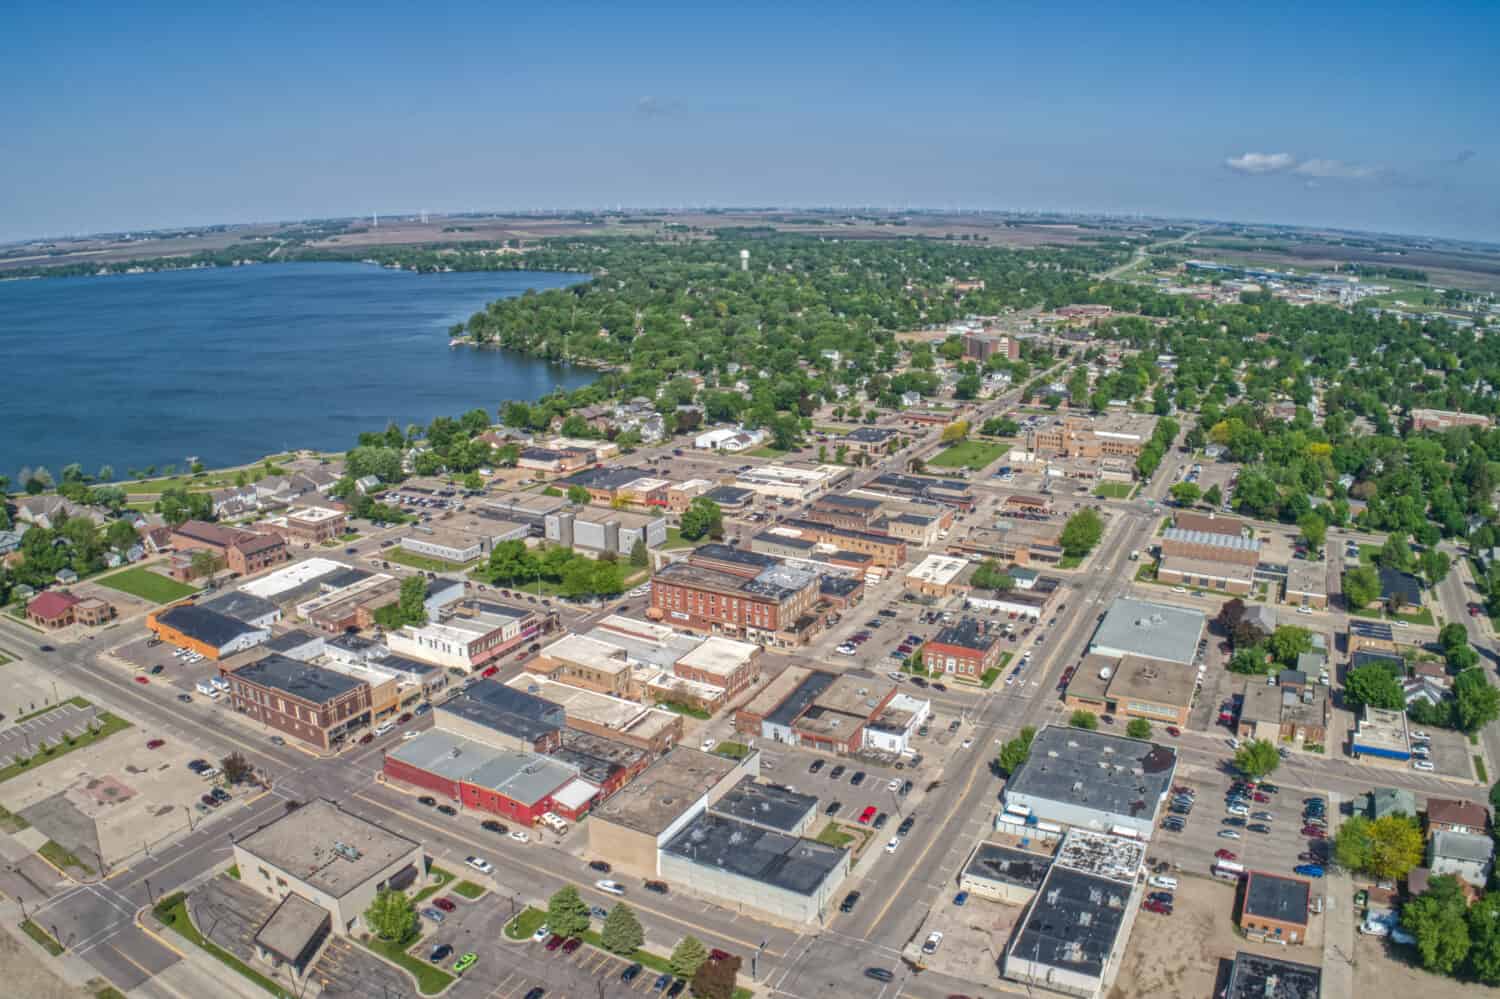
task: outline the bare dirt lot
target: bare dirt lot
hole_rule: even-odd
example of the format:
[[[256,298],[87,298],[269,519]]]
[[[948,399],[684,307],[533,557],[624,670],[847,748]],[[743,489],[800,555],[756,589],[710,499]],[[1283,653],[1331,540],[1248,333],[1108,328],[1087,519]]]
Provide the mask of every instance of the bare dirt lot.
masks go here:
[[[72,986],[59,977],[44,963],[50,959],[32,946],[24,946],[7,932],[0,932],[0,968],[4,969],[8,994],[29,999],[86,999],[95,994],[92,990]]]
[[[1385,940],[1371,936],[1356,935],[1354,958],[1354,982],[1356,995],[1420,996],[1424,999],[1443,999],[1500,995],[1500,990],[1475,983],[1459,981],[1426,972],[1416,962],[1414,948],[1390,944]]]
[[[1193,999],[1213,995],[1221,960],[1230,959],[1241,949],[1311,964],[1322,964],[1322,916],[1314,916],[1308,946],[1286,947],[1254,944],[1240,936],[1233,921],[1236,886],[1200,878],[1181,877],[1171,917],[1142,912],[1137,919],[1116,982],[1108,994],[1109,999]]]

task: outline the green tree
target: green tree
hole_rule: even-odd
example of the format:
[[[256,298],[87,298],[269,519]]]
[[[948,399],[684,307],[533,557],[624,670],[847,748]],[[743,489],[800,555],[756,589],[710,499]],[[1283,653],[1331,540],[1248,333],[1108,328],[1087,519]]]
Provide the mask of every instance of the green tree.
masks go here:
[[[601,930],[601,941],[605,949],[613,953],[624,956],[632,955],[642,944],[644,940],[642,927],[632,909],[621,901],[610,910]]]
[[[1468,645],[1468,633],[1463,624],[1456,622],[1444,624],[1439,633],[1439,642],[1445,652],[1459,646]]]
[[[1137,739],[1150,739],[1152,735],[1152,727],[1150,722],[1143,718],[1131,718],[1126,727],[1127,736]]]
[[[1173,485],[1170,490],[1173,499],[1183,506],[1192,506],[1198,502],[1202,494],[1200,488],[1196,483],[1184,481]]]
[[[1418,559],[1420,569],[1429,586],[1436,588],[1446,578],[1450,570],[1451,562],[1450,557],[1444,552],[1436,548],[1426,548]]]
[[[110,522],[105,531],[105,543],[110,547],[123,554],[132,547],[139,543],[139,536],[133,526],[125,520],[115,520]]]
[[[1098,728],[1098,717],[1095,713],[1082,709],[1078,709],[1071,713],[1069,720],[1069,726],[1091,731]]]
[[[740,958],[732,956],[726,959],[705,961],[699,967],[691,982],[692,995],[698,999],[732,999],[737,987],[737,973],[740,966]]]
[[[591,499],[591,495],[587,489],[579,485],[570,485],[566,492],[567,499],[574,504],[585,505],[589,503]]]
[[[1376,557],[1378,564],[1386,568],[1409,573],[1416,565],[1416,559],[1404,533],[1396,532],[1389,535]]]
[[[1451,974],[1461,966],[1470,948],[1467,903],[1458,880],[1449,874],[1430,878],[1428,890],[1407,902],[1402,911],[1402,926],[1416,938],[1416,945],[1423,966],[1426,970],[1446,975]]]
[[[1469,966],[1475,977],[1487,984],[1500,984],[1500,891],[1490,891],[1468,909],[1467,920],[1471,944],[1468,953]]]
[[[632,567],[639,568],[643,568],[647,566],[649,562],[648,553],[644,542],[638,540],[632,548],[629,555],[629,561]]]
[[[1373,820],[1357,815],[1343,822],[1334,840],[1334,855],[1339,865],[1349,870],[1361,872],[1378,879],[1398,879],[1423,861],[1424,842],[1420,828],[1415,819],[1407,815],[1393,814]]]
[[[1312,636],[1310,630],[1300,627],[1283,625],[1277,627],[1268,640],[1268,648],[1273,657],[1284,666],[1294,667],[1300,655],[1312,649]]]
[[[417,915],[414,905],[404,891],[387,889],[378,892],[364,915],[365,922],[376,936],[385,941],[398,944],[405,944],[415,936],[417,931]]]
[[[941,434],[941,441],[945,443],[953,443],[964,440],[968,436],[970,428],[969,422],[965,420],[958,420],[945,426]]]
[[[1216,508],[1220,507],[1223,501],[1222,490],[1217,483],[1210,486],[1208,490],[1203,494],[1203,501],[1211,507]]]
[[[1345,570],[1342,577],[1342,587],[1347,606],[1351,609],[1362,609],[1380,598],[1381,592],[1379,577],[1374,569],[1366,564]]]
[[[1082,509],[1069,518],[1061,533],[1060,540],[1065,554],[1076,557],[1086,555],[1098,543],[1103,533],[1103,521],[1097,513],[1090,509]]]
[[[221,769],[227,781],[233,784],[241,783],[253,775],[255,769],[241,753],[234,751],[221,760]]]
[[[1029,757],[1031,747],[1036,731],[1035,727],[1027,726],[1022,728],[1017,737],[1003,744],[997,759],[999,769],[1008,776],[1012,775]]]
[[[708,959],[708,952],[704,945],[693,936],[687,935],[680,940],[670,955],[669,962],[671,973],[677,978],[689,980],[695,975],[698,969]]]
[[[565,885],[549,898],[547,924],[551,932],[563,937],[578,937],[589,928],[590,913],[588,905],[582,900],[575,886]]]
[[[428,621],[425,605],[426,597],[426,581],[421,575],[413,575],[401,580],[398,602],[404,624],[415,626],[425,625]]]
[[[190,570],[195,578],[205,578],[211,576],[222,568],[223,560],[217,553],[206,549],[197,549],[192,552],[189,559]]]
[[[484,490],[485,482],[482,476],[476,471],[470,471],[464,475],[461,481],[465,490],[473,492]]]
[[[1379,664],[1371,663],[1348,671],[1343,695],[1346,703],[1352,710],[1364,705],[1391,710],[1401,710],[1405,703],[1403,688],[1392,672]]]
[[[1273,773],[1279,765],[1280,761],[1276,746],[1268,740],[1256,740],[1244,742],[1235,754],[1234,763],[1236,768],[1246,776],[1252,779],[1259,779]]]
[[[1326,540],[1327,526],[1323,518],[1314,512],[1308,512],[1300,517],[1297,522],[1302,539],[1307,543],[1310,552],[1316,553],[1322,549]]]
[[[1472,668],[1465,670],[1456,677],[1453,686],[1458,727],[1467,733],[1477,732],[1500,715],[1500,692],[1488,682],[1482,669]]]
[[[715,501],[701,496],[694,499],[680,517],[680,534],[685,540],[695,541],[707,536],[720,536],[722,532],[723,511]]]

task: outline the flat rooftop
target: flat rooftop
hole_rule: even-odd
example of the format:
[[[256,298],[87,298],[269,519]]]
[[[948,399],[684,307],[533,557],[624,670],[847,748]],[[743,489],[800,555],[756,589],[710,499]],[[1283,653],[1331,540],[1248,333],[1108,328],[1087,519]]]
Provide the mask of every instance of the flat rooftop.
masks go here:
[[[1124,922],[1131,889],[1115,881],[1052,865],[1011,945],[1008,957],[1026,960],[1093,978],[1099,978],[1115,947]]]
[[[1360,746],[1406,753],[1410,750],[1407,734],[1406,718],[1403,712],[1380,709],[1366,704],[1357,725],[1354,741]]]
[[[1305,925],[1308,921],[1308,908],[1311,895],[1311,883],[1306,879],[1286,877],[1261,871],[1250,871],[1247,876],[1242,911],[1246,915]]]
[[[1327,563],[1313,562],[1306,560],[1293,560],[1288,567],[1286,590],[1289,594],[1302,594],[1327,595]]]
[[[964,616],[958,621],[942,628],[931,640],[934,644],[946,645],[982,652],[986,652],[998,642],[1003,632],[999,626],[993,626],[987,621]],[[1044,602],[1041,597],[1035,602]],[[1007,594],[1007,599],[1012,595]]]
[[[1199,611],[1166,604],[1120,596],[1111,604],[1091,639],[1089,651],[1107,655],[1121,656],[1130,654],[1184,664],[1191,664],[1196,656],[1197,646],[1206,626],[1206,616]]]
[[[568,718],[583,721],[632,737],[650,740],[676,724],[679,716],[672,712],[561,683],[530,673],[522,673],[508,681],[508,686],[540,697],[562,707]]]
[[[809,709],[825,690],[831,686],[836,678],[834,674],[820,671],[810,671],[788,692],[784,698],[764,720],[768,723],[781,726],[790,726],[795,719]]]
[[[945,586],[952,582],[969,567],[970,562],[966,559],[936,554],[931,554],[908,572],[906,577],[909,582]]]
[[[380,874],[394,862],[420,847],[419,843],[345,811],[325,799],[314,799],[236,841],[238,846],[270,866],[294,876],[329,896],[340,898]]]
[[[1108,687],[1109,697],[1124,701],[1143,700],[1157,704],[1183,707],[1191,705],[1196,683],[1196,674],[1192,667],[1156,659],[1136,656],[1125,656],[1115,665]]]
[[[679,658],[678,664],[719,677],[727,678],[757,655],[760,650],[757,645],[717,636],[706,638],[696,649]]]
[[[595,809],[594,816],[647,835],[658,836],[737,767],[736,761],[683,746],[676,746],[646,769],[625,787]]]
[[[494,748],[442,730],[429,729],[413,740],[395,745],[386,753],[388,757],[448,780],[460,781],[500,793],[514,801],[531,805],[557,790],[578,775],[578,769],[557,759],[528,752]]]
[[[833,873],[847,862],[846,850],[807,839],[772,831],[730,818],[706,813],[699,816],[663,846],[663,851],[700,865],[753,880],[769,886],[802,895],[814,895]]]
[[[247,682],[279,691],[315,704],[324,704],[365,685],[365,681],[325,668],[274,653],[245,666],[235,669],[231,675]]]
[[[193,639],[217,648],[259,629],[239,619],[205,606],[189,603],[172,606],[159,613],[156,618],[157,622],[172,628]]]
[[[1113,880],[1128,886],[1135,881],[1145,857],[1146,844],[1141,840],[1078,828],[1071,828],[1053,859],[1056,864],[1081,873]]]
[[[257,579],[245,583],[239,591],[266,598],[272,599],[330,574],[348,569],[345,564],[330,559],[314,557],[283,567]]]
[[[805,667],[790,665],[764,685],[740,710],[752,715],[767,716],[779,706],[813,671]]]
[[[963,877],[1002,883],[1033,890],[1039,887],[1051,865],[1051,859],[1044,855],[988,842],[981,842],[974,850],[962,873]]]
[[[1174,527],[1166,530],[1162,535],[1163,541],[1173,541],[1189,544],[1205,545],[1230,551],[1247,551],[1260,552],[1261,544],[1257,538],[1240,535],[1234,535],[1211,531],[1194,530]]]
[[[201,608],[213,611],[238,620],[247,622],[278,613],[279,609],[275,603],[265,598],[242,591],[229,591],[196,604]]]
[[[1015,794],[1140,818],[1153,818],[1160,801],[1171,783],[1177,761],[1175,752],[1168,747],[1098,732],[1051,725],[1043,728],[1033,739],[1030,757],[1011,778],[1004,790],[1007,800]]]
[[[808,812],[816,808],[818,800],[816,796],[790,791],[779,785],[763,783],[747,775],[710,807],[712,813],[772,829],[791,835],[806,818]]]
[[[1321,999],[1321,967],[1291,962],[1275,957],[1240,951],[1235,957],[1228,984],[1221,999]]]

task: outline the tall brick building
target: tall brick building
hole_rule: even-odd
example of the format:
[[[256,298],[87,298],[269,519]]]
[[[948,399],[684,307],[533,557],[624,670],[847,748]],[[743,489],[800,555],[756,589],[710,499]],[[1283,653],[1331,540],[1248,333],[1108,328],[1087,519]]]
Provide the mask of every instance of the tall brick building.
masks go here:
[[[668,565],[652,578],[652,609],[655,616],[677,626],[705,632],[738,635],[760,643],[795,644],[797,639],[790,637],[804,628],[803,619],[810,615],[820,593],[817,574],[783,565],[776,559],[719,545],[708,545],[686,560]]]
[[[189,520],[175,528],[171,536],[171,544],[179,551],[205,550],[221,558],[228,569],[243,575],[252,574],[289,559],[286,544],[280,536],[270,533],[261,534],[227,527],[202,521]]]

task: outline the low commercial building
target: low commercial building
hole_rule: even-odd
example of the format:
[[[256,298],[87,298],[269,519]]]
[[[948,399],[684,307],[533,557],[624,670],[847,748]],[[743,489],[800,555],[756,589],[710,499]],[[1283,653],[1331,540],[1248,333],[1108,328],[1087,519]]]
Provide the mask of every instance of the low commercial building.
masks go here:
[[[347,516],[343,510],[320,506],[299,506],[290,508],[283,513],[263,519],[256,525],[280,536],[289,543],[309,545],[335,540],[346,532]]]
[[[1139,906],[1138,899],[1142,890],[1138,875],[1144,854],[1144,841],[1075,830],[1068,834],[1013,936],[1004,959],[1003,976],[1012,981],[1070,995],[1092,997],[1106,994],[1115,980]]]
[[[898,473],[881,473],[857,491],[859,495],[880,496],[913,500],[939,504],[967,512],[974,509],[976,502],[970,486],[961,479],[910,475]]]
[[[1023,905],[1032,900],[1051,865],[1049,856],[1017,848],[989,842],[981,842],[974,849],[960,874],[959,888],[975,896],[1014,905]]]
[[[1241,929],[1251,941],[1302,945],[1306,940],[1312,884],[1306,879],[1280,875],[1262,871],[1249,871],[1245,878],[1237,920]]]
[[[807,923],[823,917],[832,908],[835,893],[850,871],[850,853],[845,849],[776,831],[711,812],[700,814],[661,847],[660,876],[710,897],[727,899],[790,922]]]
[[[931,714],[931,702],[899,691],[887,703],[882,711],[865,725],[865,744],[868,748],[892,754],[905,754],[911,747],[912,739]]]
[[[209,659],[217,660],[260,644],[270,639],[269,627],[252,625],[193,603],[182,603],[149,613],[146,620],[147,628],[159,639],[169,644],[198,653]]]
[[[1120,596],[1111,604],[1090,641],[1089,653],[1116,658],[1132,655],[1185,665],[1194,664],[1198,645],[1206,626],[1206,618],[1202,612],[1166,604]]]
[[[755,750],[739,762],[678,745],[644,770],[636,779],[594,809],[589,826],[589,855],[609,862],[624,872],[649,879],[660,876],[660,853],[670,840],[747,776],[758,777],[760,754]]]
[[[295,605],[295,612],[298,617],[328,634],[336,634],[350,630],[363,630],[375,626],[375,611],[399,601],[400,580],[386,573],[370,573],[363,570],[348,570],[321,581],[316,595]]]
[[[278,902],[295,895],[327,912],[334,933],[345,937],[365,929],[363,918],[379,890],[411,888],[423,875],[424,861],[421,844],[345,811],[330,801],[316,798],[231,842],[241,884]],[[277,950],[300,951],[300,946],[283,943]]]
[[[1008,617],[1036,621],[1048,613],[1050,607],[1061,588],[1059,580],[1012,567],[1009,573],[1016,586],[1009,590],[982,591],[974,590],[967,595],[967,606],[977,611],[990,611],[1007,615]]]
[[[1322,996],[1321,968],[1240,950],[1236,955],[1221,999],[1318,999]]]
[[[482,678],[432,710],[435,728],[494,748],[546,753],[554,752],[562,744],[561,731],[566,721],[566,712],[562,706],[524,690]]]
[[[1221,516],[1214,512],[1202,513],[1187,511],[1178,511],[1173,516],[1173,526],[1182,531],[1203,535],[1216,535],[1232,538],[1243,538],[1248,532],[1247,525],[1242,521],[1235,518]]]
[[[444,608],[438,618],[420,626],[408,625],[388,634],[386,639],[391,651],[449,668],[473,672],[540,636],[547,620],[534,609],[487,600],[464,600]]]
[[[735,714],[736,731],[782,743],[823,750],[841,755],[856,752],[866,745],[869,726],[882,717],[898,693],[894,685],[853,675],[841,675],[795,667],[789,667]]]
[[[1117,831],[1146,840],[1151,836],[1157,814],[1173,780],[1178,757],[1170,747],[1098,732],[1048,725],[1035,735],[1028,760],[1010,777],[1002,796],[1007,810],[997,818],[997,829],[1025,836],[1028,822],[1017,823],[1009,816],[1022,815],[1068,827],[1102,832]]]
[[[229,591],[217,596],[197,601],[197,606],[236,619],[257,628],[268,628],[282,620],[282,609],[274,602],[244,591]]]
[[[1367,704],[1351,736],[1351,751],[1355,758],[1377,763],[1404,765],[1411,759],[1410,740],[1405,712],[1377,708]]]
[[[821,493],[833,488],[852,474],[851,468],[832,465],[818,465],[811,467],[772,464],[752,468],[739,474],[734,485],[749,490],[760,495],[802,503]]]
[[[1284,588],[1284,601],[1289,604],[1321,610],[1326,608],[1328,603],[1327,572],[1326,563],[1307,560],[1293,560],[1288,567],[1287,579]]]
[[[680,740],[683,732],[683,720],[680,714],[628,700],[557,682],[533,673],[522,673],[510,680],[508,686],[562,707],[569,727],[634,746],[655,753],[665,752]]]
[[[267,725],[282,734],[302,741],[321,751],[337,749],[356,731],[372,723],[371,689],[368,683],[342,673],[276,654],[271,654],[232,670],[221,667],[220,674],[229,684],[230,703],[233,709]]]
[[[747,429],[740,427],[714,429],[697,435],[694,440],[694,446],[699,449],[736,453],[752,449],[759,446],[770,437],[764,429]]]
[[[1429,838],[1440,832],[1450,832],[1468,835],[1486,835],[1489,829],[1489,811],[1484,805],[1470,801],[1432,797],[1428,799],[1426,810],[1426,831]]]
[[[54,590],[44,592],[32,598],[26,605],[26,613],[28,621],[41,627],[53,630],[71,625],[75,622],[76,607],[81,602],[80,598],[66,591]]]
[[[556,810],[559,797],[579,778],[577,769],[557,759],[530,752],[495,748],[435,728],[387,750],[382,769],[387,778],[440,794],[468,809],[494,815],[530,827],[547,812]],[[563,806],[576,821],[600,789],[590,784],[583,808]]]
[[[944,627],[921,647],[923,666],[930,671],[940,671],[958,681],[979,684],[987,670],[997,668],[1002,649],[1002,631],[991,625],[988,619],[962,617],[956,622]]]
[[[701,495],[717,504],[724,513],[737,513],[742,512],[752,506],[756,496],[755,491],[746,488],[728,485],[720,485],[710,489]]]
[[[960,554],[972,554],[1019,566],[1055,565],[1060,562],[1064,554],[1061,542],[1062,525],[1053,521],[1015,520],[1000,520],[992,527],[978,527],[970,529],[966,535],[948,543],[949,551]]]
[[[245,575],[251,575],[288,559],[286,544],[277,534],[250,532],[201,521],[189,520],[175,528],[171,536],[171,545],[179,551],[205,550],[218,557],[229,570]]]
[[[1253,589],[1255,578],[1254,567],[1231,562],[1174,555],[1164,555],[1158,567],[1157,578],[1164,583],[1220,592],[1241,596],[1249,594]]]
[[[325,636],[299,629],[274,636],[263,645],[268,652],[276,653],[305,662],[310,662],[325,654],[327,640]]]
[[[795,792],[782,785],[761,782],[750,776],[743,776],[738,783],[708,808],[710,814],[735,820],[789,836],[809,835],[818,817],[816,796]]]
[[[1233,535],[1212,531],[1187,530],[1179,527],[1165,529],[1161,537],[1160,546],[1164,557],[1177,557],[1207,562],[1233,564],[1253,569],[1260,560],[1261,542],[1253,536]]]
[[[838,443],[847,448],[850,453],[872,457],[879,457],[890,453],[895,443],[900,437],[900,431],[894,428],[884,427],[862,426],[838,439]]]
[[[1186,727],[1195,691],[1196,673],[1188,666],[1137,656],[1126,656],[1120,659],[1088,654],[1084,659],[1068,683],[1063,704],[1070,710],[1082,710],[1127,718],[1143,718],[1152,722]]]
[[[1236,730],[1240,738],[1267,739],[1277,744],[1293,743],[1299,748],[1306,745],[1325,745],[1331,714],[1329,688],[1323,685],[1282,683],[1268,686],[1257,677],[1246,683]]]
[[[548,541],[561,546],[590,552],[629,555],[639,543],[649,550],[665,544],[667,537],[666,517],[653,513],[646,514],[595,506],[585,506],[549,514],[545,523],[545,536]]]
[[[909,592],[940,599],[967,593],[972,589],[969,580],[973,573],[975,564],[964,558],[932,553],[925,558],[908,572],[904,581],[904,587]]]
[[[509,492],[482,501],[476,512],[481,516],[491,516],[507,522],[526,525],[531,537],[544,537],[547,517],[568,509],[570,504],[564,496],[550,496],[536,492]]]
[[[888,569],[904,564],[907,556],[907,543],[900,538],[890,534],[848,529],[801,519],[787,519],[776,525],[779,532],[789,535],[793,532],[804,540],[870,557],[876,566]]]
[[[563,728],[561,735],[561,746],[552,753],[553,758],[576,768],[581,778],[600,788],[600,799],[608,798],[627,785],[643,772],[654,757],[646,750],[617,740],[605,738],[573,728]]]
[[[555,449],[535,447],[528,447],[521,450],[516,467],[536,473],[540,476],[549,475],[560,475],[575,471],[595,462],[594,451],[587,449]]]

